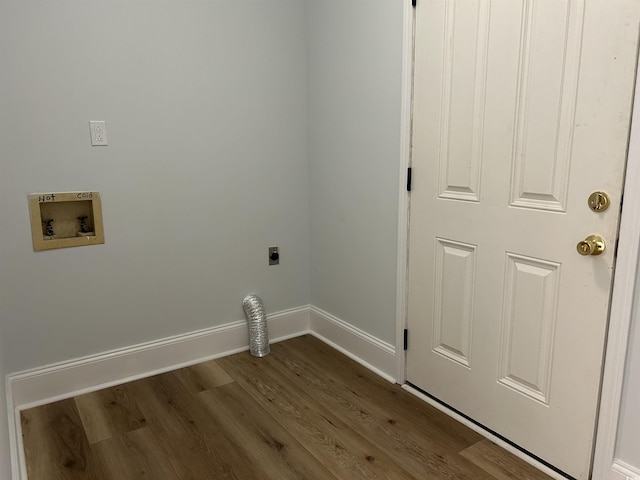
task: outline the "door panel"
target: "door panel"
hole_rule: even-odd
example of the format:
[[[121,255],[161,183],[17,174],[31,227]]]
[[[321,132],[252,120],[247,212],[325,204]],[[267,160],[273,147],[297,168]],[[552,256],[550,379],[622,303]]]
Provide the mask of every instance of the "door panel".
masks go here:
[[[499,382],[547,405],[552,372],[551,368],[555,328],[557,320],[557,308],[561,264],[508,253],[506,257],[506,270],[503,296],[504,304],[502,315],[502,334],[500,343]]]
[[[451,40],[443,44],[442,98],[441,117],[440,179],[439,190],[440,198],[475,201],[479,200],[481,164],[480,148],[482,137],[485,77],[486,73],[488,29],[489,25],[488,5],[475,2],[456,2],[444,4],[445,36]],[[454,42],[455,38],[465,37],[472,38],[474,42]]]
[[[582,37],[582,19],[584,15],[584,0],[577,0],[572,2],[546,1],[525,1],[519,52],[516,116],[517,120],[514,138],[514,163],[511,190],[511,206],[565,212],[566,208],[573,128],[575,119],[581,41]]]
[[[640,10],[640,0],[419,0],[416,11],[416,58],[414,82],[413,171],[414,183],[411,194],[408,326],[411,338],[407,355],[407,380],[575,478],[588,478],[595,421],[634,78]],[[579,256],[575,244],[594,232],[606,238],[608,248],[601,256]],[[597,214],[587,207],[588,195],[598,189],[610,194],[613,206]]]
[[[435,351],[465,366],[469,366],[470,349],[472,336],[473,302],[476,277],[475,272],[476,246],[437,238],[437,244],[436,259],[434,325],[434,341]]]

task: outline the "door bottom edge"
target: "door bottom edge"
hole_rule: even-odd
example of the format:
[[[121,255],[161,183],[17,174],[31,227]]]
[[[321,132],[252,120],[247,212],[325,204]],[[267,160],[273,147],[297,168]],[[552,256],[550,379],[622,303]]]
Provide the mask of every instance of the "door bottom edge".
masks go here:
[[[415,385],[407,381],[401,387],[406,391],[419,398],[435,408],[456,420],[534,467],[549,476],[555,480],[576,480],[576,479],[528,451],[496,432],[490,429],[454,408]]]

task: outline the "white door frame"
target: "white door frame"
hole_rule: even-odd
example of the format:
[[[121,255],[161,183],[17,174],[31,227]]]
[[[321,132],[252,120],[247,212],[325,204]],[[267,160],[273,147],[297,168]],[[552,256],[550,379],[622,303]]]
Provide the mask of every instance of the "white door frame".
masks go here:
[[[411,0],[404,0],[403,25],[402,74],[401,96],[400,143],[399,184],[398,189],[399,197],[397,253],[396,324],[396,382],[402,385],[405,381],[406,359],[404,352],[404,330],[406,326],[407,314],[408,272],[407,268],[408,256],[409,203],[409,196],[407,190],[407,170],[410,165],[411,151],[413,92],[413,69],[414,31],[415,11],[411,4]]]
[[[634,102],[624,188],[624,198],[619,235],[619,242],[615,270],[603,377],[601,391],[599,417],[596,438],[593,474],[593,479],[608,480],[634,478],[638,473],[629,471],[615,460],[615,445],[618,432],[618,425],[630,327],[633,314],[634,296],[638,274],[638,261],[640,253],[640,90],[640,72],[637,72]]]
[[[622,211],[616,264],[614,277],[610,315],[595,448],[593,475],[593,480],[626,480],[634,475],[615,460],[615,450],[629,331],[632,316],[640,250],[640,88],[637,88],[635,97],[624,188],[624,202]],[[413,52],[414,44],[414,10],[409,0],[404,0],[401,112],[401,137],[399,171],[399,189],[396,318],[396,383],[403,384],[406,380],[406,356],[404,352],[404,330],[407,324],[408,238],[410,198],[406,190],[407,169],[411,161]],[[636,84],[640,86],[640,71],[636,78]]]

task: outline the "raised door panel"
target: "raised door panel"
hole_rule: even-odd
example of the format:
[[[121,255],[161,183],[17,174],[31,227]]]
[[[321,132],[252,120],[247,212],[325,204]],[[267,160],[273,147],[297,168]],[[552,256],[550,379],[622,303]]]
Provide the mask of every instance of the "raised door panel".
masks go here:
[[[439,197],[457,200],[480,201],[480,178],[482,159],[482,151],[481,147],[483,132],[488,39],[490,2],[485,3],[451,0],[444,5],[445,25],[443,43],[443,54],[442,99],[440,125]]]
[[[500,352],[499,381],[500,383],[544,404],[549,404],[549,387],[551,383],[553,345],[555,327],[557,319],[557,307],[559,288],[560,265],[554,262],[508,253],[506,257],[506,268]]]
[[[476,246],[468,244],[437,238],[436,243],[434,318],[434,351],[463,366],[471,367],[470,348],[472,337],[473,314],[476,271]]]
[[[511,206],[566,212],[573,132],[575,117],[584,9],[584,0],[543,1],[525,0],[523,7],[520,46],[520,62],[515,116],[516,120],[511,197]]]

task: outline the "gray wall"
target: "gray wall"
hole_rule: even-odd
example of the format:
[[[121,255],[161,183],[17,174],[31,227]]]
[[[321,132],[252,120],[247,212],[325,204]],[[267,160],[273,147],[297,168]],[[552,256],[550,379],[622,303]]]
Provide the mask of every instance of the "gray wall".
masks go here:
[[[398,0],[309,0],[307,18],[310,210],[311,234],[311,282],[312,304],[387,342],[394,343],[396,275],[396,249],[398,198],[397,190],[400,149],[400,123],[403,2]]]
[[[3,239],[0,243],[1,370],[3,374],[242,319],[241,300],[248,291],[262,294],[269,312],[309,304],[309,246],[306,118],[305,7],[299,0],[140,1],[2,0],[0,4],[0,197]],[[83,190],[102,190],[106,245],[33,253],[26,193]],[[88,120],[107,120],[109,147],[90,147]],[[0,426],[0,478],[8,478],[6,418]],[[283,252],[280,267],[267,267],[267,246],[278,244]]]
[[[0,152],[2,160],[0,199],[4,217],[1,247],[3,323],[5,373],[243,319],[241,300],[248,291],[262,294],[269,312],[309,304],[309,250],[306,109],[305,8],[301,0],[191,1],[1,0],[0,7]],[[83,190],[102,191],[106,245],[38,252],[32,250],[26,193]],[[109,147],[90,147],[88,120],[107,120]],[[281,248],[281,266],[268,268],[267,247],[278,244]]]

